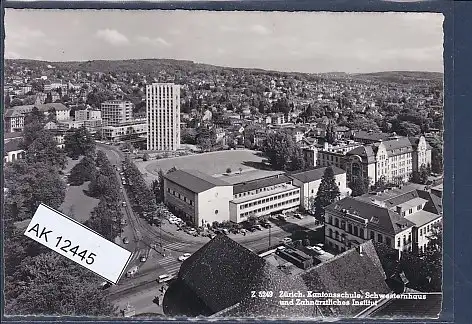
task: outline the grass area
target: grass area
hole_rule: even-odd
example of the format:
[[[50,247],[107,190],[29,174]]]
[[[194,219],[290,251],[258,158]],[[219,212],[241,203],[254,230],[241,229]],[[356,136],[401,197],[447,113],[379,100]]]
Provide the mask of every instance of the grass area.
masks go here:
[[[210,175],[220,175],[225,173],[228,167],[232,170],[232,173],[237,173],[241,167],[243,172],[262,166],[263,157],[257,155],[258,151],[246,150],[231,150],[227,151],[220,151],[193,155],[181,157],[171,158],[137,163],[138,167],[142,173],[156,175],[160,168],[165,172],[175,166],[178,169],[194,169]]]
[[[60,209],[66,215],[73,218],[82,223],[89,219],[91,215],[91,211],[99,204],[99,200],[88,196],[84,193],[84,190],[87,190],[90,182],[86,182],[80,186],[68,186],[67,189],[65,198],[63,203],[61,204]],[[72,160],[71,158],[67,158],[67,164],[63,172],[68,173],[74,166],[80,162],[80,160]]]
[[[88,189],[89,182],[86,182],[80,186],[68,186],[66,194],[64,201],[61,205],[60,208],[64,214],[75,219],[80,222],[83,223],[90,218],[90,214],[93,209],[98,205],[100,199],[96,199],[88,196],[82,191]]]

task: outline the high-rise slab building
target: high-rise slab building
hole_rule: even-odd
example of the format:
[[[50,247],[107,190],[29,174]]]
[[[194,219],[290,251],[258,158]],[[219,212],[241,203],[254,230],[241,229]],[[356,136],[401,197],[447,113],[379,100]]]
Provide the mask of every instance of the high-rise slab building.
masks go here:
[[[174,151],[180,149],[180,86],[172,83],[155,83],[146,86],[146,113],[148,126],[147,139],[147,150],[153,150]]]
[[[111,100],[101,103],[101,115],[102,119],[107,126],[119,126],[124,123],[128,122],[132,120],[133,103],[129,101],[119,100]]]

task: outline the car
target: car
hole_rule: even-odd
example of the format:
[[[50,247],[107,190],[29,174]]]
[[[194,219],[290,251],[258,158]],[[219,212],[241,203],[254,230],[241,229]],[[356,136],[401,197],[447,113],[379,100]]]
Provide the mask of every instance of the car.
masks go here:
[[[245,229],[240,229],[239,231],[240,233],[244,234],[248,231]]]
[[[309,250],[313,250],[316,248],[313,246],[306,246],[305,248]]]
[[[270,223],[266,222],[262,223],[260,223],[260,227],[261,226],[265,228],[271,228],[272,226]]]
[[[221,229],[221,232],[226,235],[230,234],[229,233],[228,229]]]
[[[138,271],[138,266],[135,266],[131,268],[131,269],[127,271],[126,275],[127,277],[131,277],[135,275]]]
[[[191,255],[190,253],[184,253],[184,254],[179,257],[178,256],[178,261],[181,261],[182,262],[189,258]]]
[[[262,231],[263,229],[261,225],[255,225],[252,227],[258,230]]]
[[[123,201],[122,204],[123,207],[126,207],[127,205],[125,201]]]
[[[314,246],[320,247],[322,249],[324,246],[324,244],[322,243],[318,243]]]
[[[140,258],[140,262],[146,262],[147,258],[146,256],[141,256]]]
[[[315,246],[314,245],[313,250],[319,254],[323,254],[326,252],[320,248],[321,247]]]
[[[246,229],[251,232],[255,232],[257,230],[253,227],[249,227],[251,228]]]
[[[284,237],[281,241],[285,244],[293,242],[292,241],[292,239],[287,237],[285,239]]]
[[[128,244],[129,242],[129,240],[126,236],[124,239],[123,237],[123,242],[124,244]]]
[[[212,239],[217,236],[214,234],[208,234],[208,236],[211,240]]]
[[[124,172],[123,171],[118,174],[123,175],[124,175]]]
[[[277,217],[279,220],[286,221],[287,216],[282,214],[278,214],[280,215],[277,215]]]
[[[303,219],[304,218],[303,215],[302,215],[299,213],[295,213],[293,216],[299,219]]]
[[[191,228],[187,230],[187,233],[191,235],[193,235],[197,233],[197,231],[195,229]]]
[[[278,246],[277,249],[278,250],[280,251],[286,249],[286,247],[282,245],[283,246]]]
[[[174,279],[175,277],[174,275],[168,274],[162,274],[164,275],[160,275],[157,280],[159,284],[160,283],[163,283]]]
[[[100,284],[102,290],[109,289],[107,288],[111,287],[112,284],[110,282],[104,281],[106,282],[102,282],[101,285]]]
[[[122,181],[122,185],[126,185],[126,182],[124,181]]]

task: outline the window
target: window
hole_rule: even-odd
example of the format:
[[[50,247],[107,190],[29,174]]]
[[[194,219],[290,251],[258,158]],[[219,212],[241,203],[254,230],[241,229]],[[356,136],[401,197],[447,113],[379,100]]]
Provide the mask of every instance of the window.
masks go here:
[[[364,229],[360,228],[359,233],[360,234],[359,237],[364,238]]]
[[[350,224],[348,224],[348,233],[352,234],[352,225]]]
[[[389,246],[391,246],[392,243],[390,238],[388,237],[386,237],[386,244]]]
[[[411,207],[409,210],[409,214],[410,214],[414,211],[413,210]]]
[[[329,235],[327,236],[332,237],[333,235],[332,229],[329,229]]]
[[[400,247],[401,245],[401,241],[399,237],[397,240],[397,247]]]
[[[381,234],[378,234],[378,241],[379,243],[383,243],[383,238]]]
[[[421,227],[420,230],[419,234],[421,237],[423,233],[423,229]]]
[[[370,239],[374,240],[375,236],[373,231],[371,231],[370,234]]]
[[[335,225],[334,223],[335,227],[339,227],[339,221],[336,217],[335,220]]]
[[[403,210],[402,214],[403,218],[405,216],[405,212]]]
[[[335,239],[338,240],[339,239],[339,235],[338,231],[335,231]]]
[[[403,244],[406,245],[406,237],[407,236],[403,235]]]
[[[356,226],[354,226],[354,235],[357,236],[358,236],[358,227]]]
[[[215,214],[218,214],[218,210],[215,210]]]

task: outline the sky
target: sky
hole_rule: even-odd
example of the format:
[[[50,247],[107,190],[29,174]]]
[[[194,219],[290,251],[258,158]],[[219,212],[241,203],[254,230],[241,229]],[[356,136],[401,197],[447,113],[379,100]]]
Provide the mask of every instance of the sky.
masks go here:
[[[180,11],[72,10],[5,9],[5,58],[18,58],[57,61],[115,60],[122,59],[159,58],[181,59],[221,66],[241,67],[313,73],[332,72],[364,73],[383,71],[420,71],[443,72],[443,15],[432,13],[339,13],[317,12],[238,12]]]

